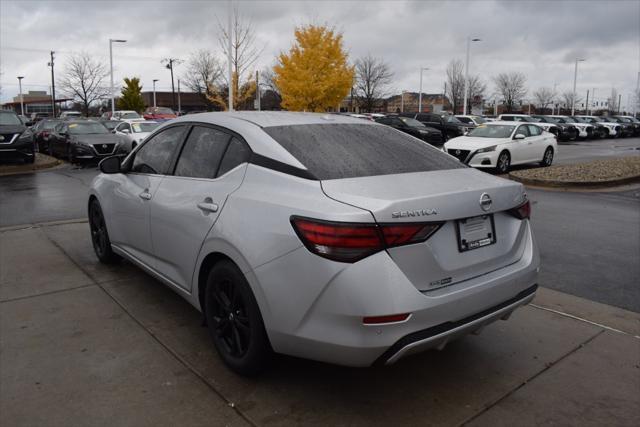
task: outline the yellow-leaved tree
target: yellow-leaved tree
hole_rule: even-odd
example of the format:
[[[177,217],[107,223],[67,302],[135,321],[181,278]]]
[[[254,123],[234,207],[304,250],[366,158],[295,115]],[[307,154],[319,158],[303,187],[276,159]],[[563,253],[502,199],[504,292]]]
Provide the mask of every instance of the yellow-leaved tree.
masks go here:
[[[288,53],[281,53],[274,68],[274,82],[282,95],[282,106],[289,110],[321,112],[325,111],[329,108],[338,106],[350,91],[354,81],[354,67],[348,64],[348,56],[342,45],[342,35],[325,26],[308,25],[296,28],[295,33],[296,42],[292,46]]]

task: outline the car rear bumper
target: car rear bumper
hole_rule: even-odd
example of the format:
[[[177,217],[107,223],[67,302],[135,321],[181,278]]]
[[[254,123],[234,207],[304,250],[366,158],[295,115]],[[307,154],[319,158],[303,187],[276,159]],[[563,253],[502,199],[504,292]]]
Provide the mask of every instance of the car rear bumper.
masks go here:
[[[508,317],[515,309],[531,301],[535,292],[539,267],[539,257],[528,222],[523,253],[518,261],[485,274],[430,291],[419,291],[386,252],[381,252],[354,264],[336,266],[334,271],[326,271],[333,265],[311,253],[303,247],[256,269],[251,273],[264,293],[263,312],[267,313],[265,324],[273,349],[280,353],[348,366],[364,367],[376,364],[390,364],[407,355],[430,348],[443,348],[448,342],[465,334],[476,331],[495,320]],[[409,317],[401,322],[378,324],[363,324],[363,317],[389,315],[409,313]],[[271,293],[274,288],[287,289],[279,294]],[[289,286],[282,285],[293,280]]]

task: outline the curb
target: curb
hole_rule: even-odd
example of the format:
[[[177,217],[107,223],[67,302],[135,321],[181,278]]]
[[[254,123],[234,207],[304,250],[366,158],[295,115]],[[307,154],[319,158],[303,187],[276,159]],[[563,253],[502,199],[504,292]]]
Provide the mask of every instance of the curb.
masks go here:
[[[0,167],[0,176],[4,176],[11,175],[28,173],[53,168],[64,163],[58,159],[41,153],[37,153],[36,163],[27,165],[11,165],[3,167]]]
[[[627,184],[638,183],[640,182],[640,175],[604,181],[565,181],[549,180],[533,178],[525,178],[509,173],[508,175],[509,179],[519,182],[525,185],[533,185],[543,187],[549,187],[558,188],[562,187],[585,188],[593,188],[614,187]]]

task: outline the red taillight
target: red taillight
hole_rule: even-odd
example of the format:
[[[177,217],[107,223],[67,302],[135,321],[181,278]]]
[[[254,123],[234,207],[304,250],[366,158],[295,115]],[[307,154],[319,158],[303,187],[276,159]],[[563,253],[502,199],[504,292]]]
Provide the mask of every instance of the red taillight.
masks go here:
[[[437,230],[442,223],[418,223],[382,225],[366,223],[352,223],[332,222],[292,216],[291,221],[294,228],[301,240],[310,251],[320,256],[337,261],[346,262],[355,262],[381,250],[390,247],[420,242],[425,240]]]
[[[405,321],[410,315],[410,313],[402,313],[404,314],[399,314],[380,316],[372,316],[363,318],[363,324],[369,324],[367,325],[376,324],[381,324],[399,322]]]
[[[508,211],[509,213],[517,218],[522,220],[527,219],[529,219],[531,214],[531,207],[530,202],[528,199],[527,201],[520,205]]]

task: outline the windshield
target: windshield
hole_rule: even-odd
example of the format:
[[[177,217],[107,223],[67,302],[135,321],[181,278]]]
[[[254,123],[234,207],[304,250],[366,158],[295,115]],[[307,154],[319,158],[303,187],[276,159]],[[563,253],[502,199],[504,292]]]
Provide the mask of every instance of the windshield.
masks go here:
[[[109,132],[104,126],[98,123],[92,122],[86,122],[82,123],[72,123],[68,125],[70,135],[71,134],[108,134]]]
[[[140,122],[138,123],[132,123],[131,126],[133,130],[134,133],[145,133],[150,132],[157,128],[159,125],[158,123],[148,122]]]
[[[476,122],[474,123],[481,124],[486,123],[486,120],[483,118],[478,116],[474,116],[473,119]]]
[[[449,123],[463,123],[454,116],[450,115],[451,116],[447,116],[446,121]]]
[[[569,119],[569,120],[576,123],[588,123],[585,119],[578,117],[571,116],[567,118]]]
[[[412,118],[400,117],[400,120],[404,122],[407,126],[414,127],[426,127],[425,125],[418,121]]]
[[[128,112],[120,115],[120,118],[125,119],[130,119],[141,118],[141,117],[138,113],[134,112]]]
[[[54,128],[60,122],[55,120],[45,120],[42,125],[41,128],[45,130],[50,130]]]
[[[14,113],[8,112],[2,112],[4,113],[0,113],[0,125],[21,125],[23,124],[19,117]]]
[[[154,114],[168,114],[175,115],[175,114],[172,109],[164,107],[156,107],[158,108],[151,109],[150,112]]]
[[[510,138],[511,135],[516,126],[514,125],[482,125],[470,131],[467,135],[467,137],[497,138]]]
[[[122,122],[118,121],[114,121],[108,120],[110,121],[102,121],[101,124],[105,126],[108,130],[112,130],[115,129],[116,126]]]

